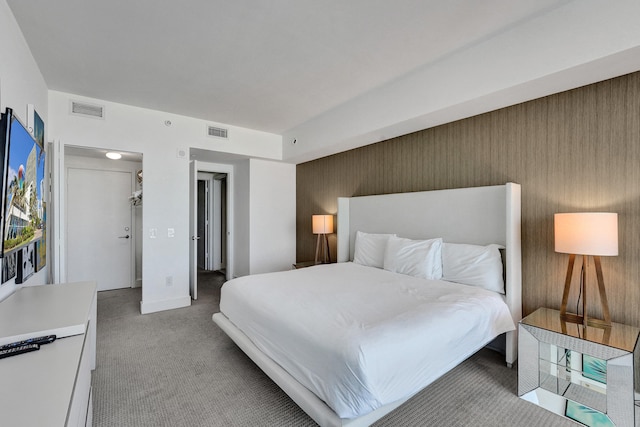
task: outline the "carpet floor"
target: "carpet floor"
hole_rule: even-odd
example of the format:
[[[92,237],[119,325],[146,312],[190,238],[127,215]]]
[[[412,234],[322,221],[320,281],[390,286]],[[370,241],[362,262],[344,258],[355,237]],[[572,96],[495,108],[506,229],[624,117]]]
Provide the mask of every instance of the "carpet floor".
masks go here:
[[[99,427],[172,426],[316,426],[314,422],[255,365],[211,320],[211,315],[218,310],[220,290],[225,278],[217,273],[199,273],[199,297],[190,307],[145,315],[139,314],[140,288],[99,292],[98,297],[97,346],[97,367],[93,374],[93,425]],[[571,422],[516,397],[517,369],[508,369],[500,355],[488,350],[482,350],[419,393],[405,404],[374,424],[376,427],[411,426],[576,426]]]

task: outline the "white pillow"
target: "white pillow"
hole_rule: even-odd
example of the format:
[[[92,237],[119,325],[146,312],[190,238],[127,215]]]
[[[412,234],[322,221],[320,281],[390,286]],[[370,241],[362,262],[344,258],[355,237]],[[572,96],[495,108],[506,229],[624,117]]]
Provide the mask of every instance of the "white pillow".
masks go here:
[[[443,243],[442,248],[443,280],[455,282],[469,285],[482,287],[486,289],[504,294],[505,292],[504,286],[502,258],[499,250],[502,246],[494,244],[485,246],[466,244]]]
[[[354,258],[353,262],[361,265],[379,268],[383,267],[384,256],[387,243],[390,237],[395,236],[395,234],[374,234],[357,231],[356,236]]]
[[[412,240],[404,238],[395,237],[391,237],[388,242],[384,258],[384,269],[389,271],[427,279],[440,279],[442,276],[442,268],[441,253],[442,239],[440,238],[425,240]]]

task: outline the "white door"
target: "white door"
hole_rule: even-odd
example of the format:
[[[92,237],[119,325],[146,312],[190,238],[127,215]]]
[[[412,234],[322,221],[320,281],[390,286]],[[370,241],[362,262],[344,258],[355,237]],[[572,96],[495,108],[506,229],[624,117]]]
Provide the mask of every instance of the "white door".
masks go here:
[[[222,179],[215,178],[213,182],[213,197],[211,221],[213,224],[212,242],[211,246],[212,248],[213,270],[220,270],[222,267],[223,245],[223,239],[226,243],[226,233],[223,233],[223,218],[224,214],[222,208]]]
[[[190,162],[189,167],[189,225],[190,237],[189,254],[190,266],[189,273],[190,292],[192,299],[197,300],[197,245],[198,241],[197,224],[198,201],[197,192],[197,165],[195,160]]]
[[[132,209],[128,198],[132,193],[132,176],[130,172],[72,168],[67,168],[67,281],[71,282],[93,280],[97,282],[98,291],[130,287],[133,283],[132,265],[133,261],[132,238]]]

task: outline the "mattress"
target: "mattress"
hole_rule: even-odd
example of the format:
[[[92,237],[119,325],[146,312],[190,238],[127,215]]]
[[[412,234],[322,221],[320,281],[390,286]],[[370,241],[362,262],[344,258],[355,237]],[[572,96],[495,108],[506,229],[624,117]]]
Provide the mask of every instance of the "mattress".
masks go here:
[[[451,369],[501,333],[516,329],[503,296],[484,289],[443,281],[426,280],[351,263],[338,263],[282,272],[248,276],[231,280],[222,286],[220,311],[262,351],[329,406],[341,418],[354,418],[370,412],[383,405],[411,396]]]

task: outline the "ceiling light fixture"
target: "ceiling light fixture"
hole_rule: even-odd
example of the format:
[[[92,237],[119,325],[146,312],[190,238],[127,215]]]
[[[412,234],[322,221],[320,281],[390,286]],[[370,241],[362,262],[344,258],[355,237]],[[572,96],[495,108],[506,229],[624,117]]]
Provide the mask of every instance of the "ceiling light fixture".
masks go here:
[[[115,160],[121,159],[122,155],[120,153],[114,152],[107,152],[106,155],[106,157],[110,159]]]

